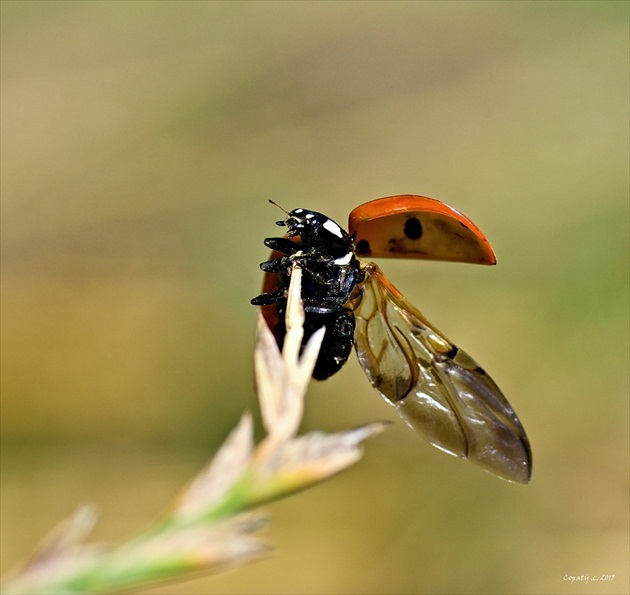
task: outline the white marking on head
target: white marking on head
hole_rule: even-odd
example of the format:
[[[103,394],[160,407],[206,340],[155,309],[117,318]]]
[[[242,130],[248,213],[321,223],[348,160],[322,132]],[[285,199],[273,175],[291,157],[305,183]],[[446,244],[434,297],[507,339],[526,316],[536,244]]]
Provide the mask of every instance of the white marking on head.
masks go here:
[[[347,254],[334,260],[334,264],[342,266],[344,265],[348,265],[352,259],[353,255],[352,251],[347,253]]]
[[[322,226],[331,233],[342,239],[343,235],[341,228],[335,222],[330,219],[326,219]]]

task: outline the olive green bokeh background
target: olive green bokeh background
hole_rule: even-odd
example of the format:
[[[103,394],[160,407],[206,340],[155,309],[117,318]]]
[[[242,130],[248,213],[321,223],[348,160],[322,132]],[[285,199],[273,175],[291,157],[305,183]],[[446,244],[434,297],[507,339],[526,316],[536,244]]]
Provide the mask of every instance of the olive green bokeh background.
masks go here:
[[[315,489],[269,507],[273,519],[267,535],[278,547],[273,558],[229,573],[150,589],[151,593],[628,593],[628,6],[624,2],[2,2],[2,567],[5,571],[29,553],[38,539],[83,501],[97,502],[103,514],[96,538],[117,540],[145,525],[203,465],[246,407],[256,410],[251,367],[256,310],[248,302],[260,289],[264,237],[277,234],[279,213],[265,201],[270,197],[289,209],[300,206],[325,212],[344,226],[350,209],[372,197],[415,192],[441,199],[470,216],[493,242],[500,263],[494,268],[441,263],[381,261],[388,276],[425,314],[490,372],[516,408],[531,438],[535,467],[531,486],[513,486],[430,448],[399,423],[367,445],[365,458],[347,473]],[[397,415],[371,391],[354,358],[337,377],[311,387],[304,429],[336,430]],[[589,580],[570,584],[569,575],[589,575]]]

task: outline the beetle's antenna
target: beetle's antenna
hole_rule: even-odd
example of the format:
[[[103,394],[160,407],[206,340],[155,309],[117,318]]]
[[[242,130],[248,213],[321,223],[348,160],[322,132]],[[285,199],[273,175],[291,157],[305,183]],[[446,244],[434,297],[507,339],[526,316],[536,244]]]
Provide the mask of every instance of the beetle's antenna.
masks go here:
[[[288,211],[287,211],[282,207],[271,199],[268,199],[268,202],[275,206],[281,210],[287,215],[289,215]]]

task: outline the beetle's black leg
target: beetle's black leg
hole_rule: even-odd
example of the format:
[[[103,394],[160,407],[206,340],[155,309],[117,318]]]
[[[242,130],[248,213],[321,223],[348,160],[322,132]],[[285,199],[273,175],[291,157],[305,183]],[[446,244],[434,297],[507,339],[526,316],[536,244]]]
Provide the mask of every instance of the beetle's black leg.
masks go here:
[[[286,238],[275,237],[273,238],[267,238],[264,240],[264,244],[271,249],[286,255],[291,255],[303,249],[301,245]]]
[[[266,261],[260,264],[261,270],[271,273],[278,273],[284,271],[291,266],[291,262],[288,257],[284,256],[272,260]]]
[[[344,307],[343,299],[336,295],[319,297],[309,297],[302,295],[304,311],[321,314],[331,314],[340,311]]]
[[[250,303],[256,306],[270,305],[279,303],[287,299],[284,288],[276,291],[272,292],[264,293],[252,299]]]
[[[306,313],[327,314],[332,314],[339,311],[339,307],[335,306],[331,307],[332,306],[312,305],[307,305],[305,302],[304,306],[304,310]]]
[[[310,255],[303,254],[289,254],[291,255],[281,256],[271,260],[261,263],[260,267],[263,271],[273,273],[279,273],[291,267],[294,262],[301,266],[303,266],[311,260]]]

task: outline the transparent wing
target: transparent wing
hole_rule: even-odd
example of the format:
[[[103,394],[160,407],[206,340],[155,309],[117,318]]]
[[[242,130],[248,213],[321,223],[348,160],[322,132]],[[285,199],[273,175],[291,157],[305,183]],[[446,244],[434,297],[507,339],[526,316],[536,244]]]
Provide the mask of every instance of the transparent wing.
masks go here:
[[[374,263],[365,265],[366,279],[363,296],[354,311],[356,319],[355,345],[360,363],[373,386],[398,412],[408,425],[435,446],[451,454],[471,461],[493,474],[511,482],[528,483],[531,476],[532,460],[528,439],[516,414],[498,387],[476,362],[429,324],[420,312],[410,304],[386,278]]]

